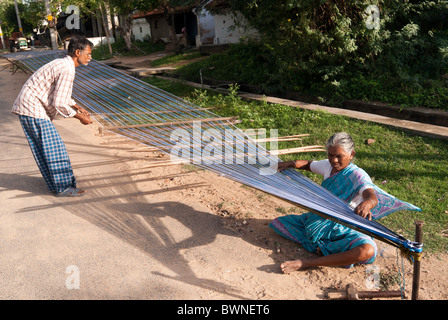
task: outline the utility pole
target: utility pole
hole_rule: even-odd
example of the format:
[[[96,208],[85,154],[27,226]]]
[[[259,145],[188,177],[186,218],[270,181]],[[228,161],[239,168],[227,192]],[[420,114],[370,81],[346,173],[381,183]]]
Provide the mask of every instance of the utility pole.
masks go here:
[[[17,1],[18,0],[14,0],[15,9],[18,22],[19,31],[21,34],[21,36],[25,36],[23,34],[23,31],[20,17],[19,12]]]
[[[3,50],[4,49],[6,49],[5,42],[4,44],[4,39],[1,26],[2,22],[0,19],[0,37]]]
[[[53,50],[58,50],[57,43],[54,27],[54,21],[52,16],[51,13],[49,2],[49,0],[44,0],[48,24],[49,28],[51,41]]]

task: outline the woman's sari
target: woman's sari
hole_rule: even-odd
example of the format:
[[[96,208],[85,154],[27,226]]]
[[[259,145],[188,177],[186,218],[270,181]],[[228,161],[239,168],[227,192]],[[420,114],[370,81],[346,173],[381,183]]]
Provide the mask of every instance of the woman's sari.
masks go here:
[[[327,255],[347,251],[357,246],[364,244],[371,244],[375,249],[375,255],[363,263],[371,263],[375,260],[377,248],[375,243],[371,237],[330,220],[328,220],[313,213],[308,212],[301,215],[290,215],[277,218],[271,222],[270,226],[279,234],[286,238],[299,243],[307,250],[311,252],[316,252],[318,247],[324,255]],[[368,186],[373,188],[378,199],[378,204],[375,208],[371,210],[373,219],[379,219],[393,212],[401,210],[421,210],[413,205],[400,200],[387,193],[374,185],[366,172],[362,169],[353,164],[349,164],[346,168],[329,177],[323,181],[322,186],[334,194],[348,203],[352,200],[361,188]]]

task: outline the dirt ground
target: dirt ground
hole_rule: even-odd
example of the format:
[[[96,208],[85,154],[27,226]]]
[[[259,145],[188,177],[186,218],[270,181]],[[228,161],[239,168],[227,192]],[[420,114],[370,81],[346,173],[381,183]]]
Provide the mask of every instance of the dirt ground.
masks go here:
[[[208,185],[207,188],[185,190],[180,192],[182,197],[187,197],[204,204],[215,215],[221,218],[223,226],[236,232],[249,241],[257,245],[277,263],[269,267],[270,272],[280,272],[278,264],[284,261],[302,257],[313,256],[299,246],[276,235],[268,226],[270,221],[285,212],[300,213],[301,209],[262,192],[201,170],[197,172],[193,166],[180,165],[153,169],[173,176],[158,185],[162,188],[197,183]],[[381,290],[400,290],[400,285],[405,287],[405,295],[411,297],[413,268],[410,262],[403,260],[396,249],[377,241],[379,257],[373,266],[357,266],[351,269],[339,268],[317,268],[313,270],[297,272],[290,275],[313,285],[324,292],[335,290],[342,290],[350,283],[355,283],[359,290],[374,290],[378,283],[374,281],[377,273]],[[440,300],[448,298],[448,276],[443,276],[448,260],[448,253],[432,255],[423,254],[419,296],[422,299]],[[110,61],[119,61],[123,64],[137,68],[143,65],[148,66],[151,61],[170,53],[165,52],[143,57],[115,57]],[[157,152],[147,154],[148,158],[158,160],[162,157],[169,157]],[[319,298],[324,296],[316,294]],[[403,267],[405,271],[403,279]]]
[[[208,209],[204,217],[217,221],[224,232],[240,238],[256,247],[263,254],[272,258],[272,264],[256,266],[256,269],[269,273],[281,274],[279,264],[283,261],[314,256],[300,246],[275,234],[268,226],[271,220],[287,212],[300,214],[303,210],[268,194],[194,167],[189,165],[172,165],[161,167],[150,167],[150,172],[136,175],[135,180],[140,190],[147,190],[156,187],[167,190],[164,194],[167,200],[173,203],[198,203]],[[263,290],[256,292],[256,298],[267,299],[325,299],[326,292],[345,289],[347,284],[354,283],[359,290],[377,290],[374,285],[379,285],[381,290],[401,290],[399,285],[403,266],[404,272],[405,296],[411,297],[413,267],[409,261],[402,260],[396,249],[377,241],[379,255],[374,264],[369,266],[356,266],[350,269],[335,267],[322,267],[292,273],[283,277],[294,279],[295,292],[286,292]],[[448,299],[448,277],[445,272],[448,260],[447,254],[430,255],[424,254],[422,261],[421,279],[419,295],[421,299]],[[250,291],[254,289],[248,280],[252,278],[251,272],[255,271],[245,267],[238,262],[232,266],[223,255],[215,263],[225,265],[226,270],[233,270],[238,272],[215,274],[216,270],[205,268],[197,268],[201,276],[224,277],[239,287]],[[127,163],[133,171],[137,171],[154,161],[170,157],[158,152],[147,152],[141,151],[142,160]],[[108,143],[114,146],[115,137],[110,137]],[[192,264],[201,265],[201,257]],[[134,151],[140,149],[136,143]],[[204,236],[199,233],[193,233],[199,237]]]
[[[117,239],[125,239],[126,247],[135,248],[144,253],[142,259],[156,259],[167,267],[168,271],[148,270],[159,282],[159,293],[152,296],[143,296],[148,299],[188,297],[192,299],[212,300],[216,299],[315,300],[326,299],[327,291],[344,290],[347,284],[354,283],[359,290],[377,290],[375,285],[380,283],[382,289],[399,290],[401,258],[397,258],[396,249],[377,241],[379,252],[377,260],[371,266],[356,266],[350,269],[335,267],[320,267],[285,275],[281,273],[279,266],[282,261],[313,256],[300,246],[277,235],[268,226],[269,222],[277,216],[292,212],[299,213],[303,211],[288,203],[267,194],[189,165],[152,166],[153,162],[170,157],[159,152],[145,150],[140,144],[109,133],[99,134],[97,124],[90,126],[87,135],[90,143],[104,149],[111,156],[109,165],[116,176],[124,175],[133,189],[124,191],[134,194],[147,195],[151,198],[139,196],[130,200],[113,202],[113,197],[107,197],[108,207],[95,207],[95,211],[90,211],[88,217],[84,214],[76,212],[87,223],[95,224],[94,215],[107,227],[108,234]],[[448,276],[447,269],[448,257],[446,253],[431,255],[424,253],[422,261],[420,288],[420,300],[444,300],[448,298]],[[27,76],[20,72],[7,75],[4,69],[0,77],[11,77],[14,81],[2,81],[2,92],[17,92],[17,86],[25,81]],[[184,296],[164,294],[164,281],[189,286]],[[412,286],[412,265],[404,260],[405,295],[410,298]],[[83,185],[90,192],[91,210],[96,196],[104,196],[101,191],[93,191],[88,181]],[[85,168],[76,165],[82,157],[82,150],[75,157],[75,173],[82,175]],[[125,190],[110,179],[103,181],[109,190]],[[102,210],[121,210],[127,215],[114,216]],[[109,294],[105,297],[126,298],[134,296]],[[126,278],[138,285],[137,275]],[[94,252],[88,259],[95,260],[97,256]],[[14,189],[2,183],[4,190]],[[105,295],[98,294],[93,298],[104,298]],[[119,290],[110,285],[109,291]],[[43,195],[46,201],[50,201],[48,195]],[[93,296],[81,296],[89,300]]]

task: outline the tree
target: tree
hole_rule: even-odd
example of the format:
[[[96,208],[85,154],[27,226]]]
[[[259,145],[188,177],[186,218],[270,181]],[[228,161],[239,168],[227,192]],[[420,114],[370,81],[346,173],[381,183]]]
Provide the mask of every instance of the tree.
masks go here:
[[[365,22],[367,14],[365,10],[368,5],[379,5],[379,1],[365,0],[352,1],[338,0],[323,1],[319,0],[282,0],[278,1],[262,0],[231,0],[232,9],[242,13],[249,22],[253,26],[263,35],[263,42],[274,50],[287,64],[284,64],[285,72],[300,72],[304,81],[333,80],[348,64],[361,63],[376,53],[378,49],[377,44],[383,37],[381,29],[368,29]]]
[[[148,11],[157,8],[158,2],[157,0],[129,0],[125,1],[119,0],[107,0],[110,6],[114,8],[115,12],[120,16],[121,23],[120,30],[127,50],[131,50],[132,45],[131,41],[132,29],[132,14],[141,11]]]
[[[2,9],[3,9],[3,16],[5,28],[8,33],[14,32],[18,32],[19,30],[16,11],[15,12],[15,7],[13,2],[9,2],[9,3],[5,5]],[[32,32],[33,26],[32,21],[28,20],[23,13],[26,13],[28,9],[28,5],[19,2],[17,3],[20,14],[23,31],[24,34]]]
[[[348,79],[355,74],[381,76],[385,73],[393,73],[393,78],[412,79],[422,74],[432,77],[447,73],[448,45],[447,1],[408,0],[283,0],[230,0],[232,10],[240,12],[262,35],[261,44],[271,50],[273,56],[278,57],[275,62],[285,79],[290,79],[293,86],[306,87],[313,84],[333,83],[338,85],[342,78]],[[376,17],[376,21],[371,20]]]

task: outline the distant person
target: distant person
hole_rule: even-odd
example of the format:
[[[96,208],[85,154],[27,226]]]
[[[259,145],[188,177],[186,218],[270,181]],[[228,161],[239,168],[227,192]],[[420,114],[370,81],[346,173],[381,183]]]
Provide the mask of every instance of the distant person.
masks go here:
[[[93,45],[85,36],[75,36],[70,40],[66,57],[56,59],[39,68],[25,83],[13,105],[12,112],[18,115],[26,137],[38,166],[50,191],[61,197],[73,197],[85,195],[86,191],[77,188],[70,160],[64,143],[52,122],[56,115],[59,114],[66,118],[75,117],[84,125],[91,124],[90,114],[72,99],[72,91],[75,74],[75,68],[81,65],[86,65],[90,62]]]

